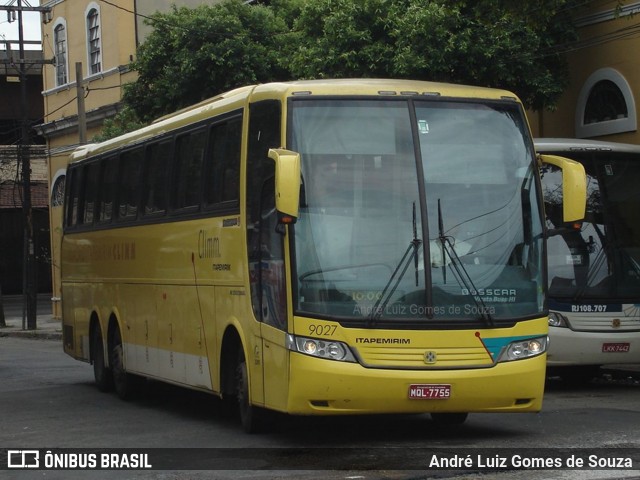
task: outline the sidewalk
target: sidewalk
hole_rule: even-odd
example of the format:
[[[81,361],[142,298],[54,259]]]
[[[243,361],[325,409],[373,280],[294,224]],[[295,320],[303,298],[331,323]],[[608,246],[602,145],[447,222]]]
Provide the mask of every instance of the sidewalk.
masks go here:
[[[9,317],[5,318],[7,327],[0,327],[0,337],[12,336],[15,337],[36,338],[46,340],[62,340],[62,327],[61,320],[54,319],[50,314],[45,315],[37,315],[35,330],[22,330],[22,317]]]
[[[50,307],[47,301],[47,295],[40,295],[44,298],[38,306],[35,330],[23,330],[22,307],[22,296],[4,296],[3,299],[6,327],[0,327],[0,337],[12,336],[17,337],[34,338],[46,340],[62,340],[62,323],[60,319],[53,318]]]

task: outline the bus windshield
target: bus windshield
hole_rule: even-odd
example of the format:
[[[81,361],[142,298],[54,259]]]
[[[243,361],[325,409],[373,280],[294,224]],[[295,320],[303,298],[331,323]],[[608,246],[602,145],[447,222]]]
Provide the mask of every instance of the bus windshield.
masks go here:
[[[636,181],[640,176],[640,163],[634,155],[618,152],[571,152],[571,157],[584,165],[587,175],[587,202],[586,217],[580,230],[562,231],[548,240],[549,258],[549,294],[556,298],[603,300],[622,300],[635,298],[640,290],[640,235],[638,207],[640,203],[640,193]],[[547,222],[549,229],[560,228],[562,201],[561,189],[562,173],[556,169],[546,165],[543,169],[543,188],[545,196]]]
[[[425,326],[498,324],[541,315],[544,305],[542,230],[541,214],[537,198],[533,149],[520,107],[511,102],[470,102],[420,98],[393,100],[295,99],[290,108],[289,144],[302,158],[302,187],[301,206],[295,230],[295,308],[298,315],[369,322],[402,322]]]

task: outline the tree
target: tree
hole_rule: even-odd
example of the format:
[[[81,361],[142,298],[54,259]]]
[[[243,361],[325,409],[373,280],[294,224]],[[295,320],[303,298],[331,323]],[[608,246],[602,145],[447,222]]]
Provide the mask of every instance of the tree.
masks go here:
[[[581,0],[529,0],[518,2],[507,0],[273,0],[267,4],[249,5],[241,0],[226,0],[213,6],[205,5],[194,9],[174,7],[170,13],[158,13],[152,16],[153,31],[140,48],[133,67],[139,74],[138,80],[125,87],[124,102],[127,107],[111,126],[109,136],[207,98],[242,85],[278,80],[305,78],[361,77],[411,78],[505,88],[514,91],[530,109],[552,108],[569,81],[566,64],[557,47],[574,40],[576,35],[571,20],[572,7],[585,3]]]
[[[122,109],[118,111],[114,117],[106,119],[100,133],[92,138],[92,142],[101,142],[118,136],[139,128],[145,127],[145,122],[141,121],[138,116],[129,105],[125,104]]]
[[[279,66],[278,36],[288,31],[284,20],[276,17],[270,7],[259,5],[250,6],[239,0],[228,0],[212,6],[206,4],[196,8],[174,7],[170,13],[157,13],[152,16],[154,30],[140,47],[136,60],[132,66],[139,74],[138,80],[125,88],[124,100],[136,113],[141,120],[147,121],[231,89],[244,85],[286,78],[288,73]]]
[[[503,0],[310,0],[304,4],[294,26],[298,42],[285,58],[288,58],[292,76],[306,78],[352,76],[360,77],[377,76],[421,79],[506,88],[516,92],[529,108],[553,106],[569,81],[565,62],[554,47],[576,39],[570,16],[575,0],[533,0],[518,2]]]

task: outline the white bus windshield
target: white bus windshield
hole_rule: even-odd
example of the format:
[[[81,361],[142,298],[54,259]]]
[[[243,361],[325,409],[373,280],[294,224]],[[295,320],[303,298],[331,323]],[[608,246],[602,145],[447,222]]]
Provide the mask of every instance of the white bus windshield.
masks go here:
[[[434,325],[440,322],[511,322],[517,318],[539,316],[543,309],[542,250],[542,224],[536,188],[534,157],[521,110],[512,102],[485,103],[416,99],[395,100],[304,99],[291,102],[289,135],[291,148],[301,153],[303,184],[300,213],[295,229],[296,311],[301,315],[369,321],[398,322],[417,321]]]
[[[637,185],[637,180],[640,176],[640,160],[637,155],[607,151],[586,151],[582,152],[571,152],[570,156],[584,165],[587,176],[587,192],[588,196],[585,220],[580,230],[562,230],[548,240],[550,295],[557,298],[603,300],[624,300],[637,298],[640,287],[640,224],[639,220],[640,190]],[[562,208],[562,173],[556,168],[545,165],[542,178],[548,229],[558,229],[562,224],[561,216]],[[559,151],[558,155],[568,155]]]

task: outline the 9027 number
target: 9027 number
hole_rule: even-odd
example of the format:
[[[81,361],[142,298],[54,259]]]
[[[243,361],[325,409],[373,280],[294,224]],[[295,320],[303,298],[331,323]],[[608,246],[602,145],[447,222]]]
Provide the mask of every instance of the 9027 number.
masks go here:
[[[332,336],[336,333],[337,326],[335,325],[315,324],[311,324],[309,327],[309,332],[311,335],[324,336]]]

